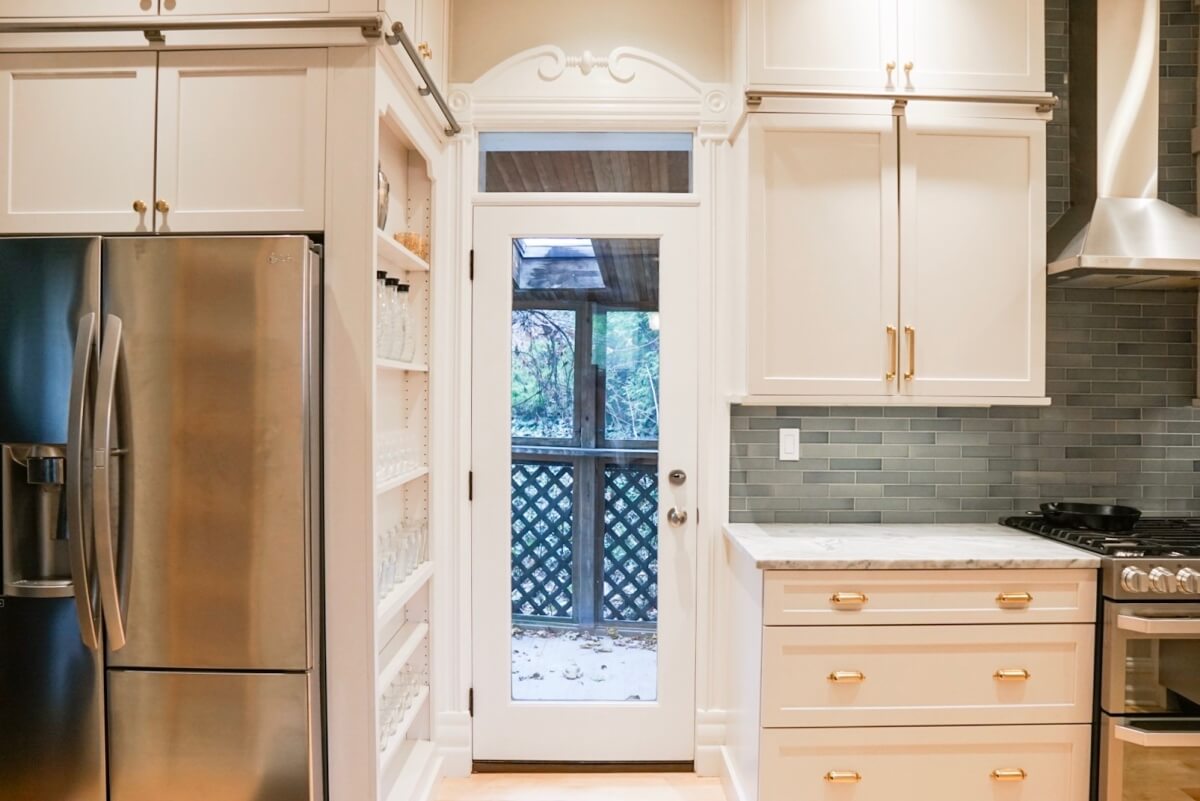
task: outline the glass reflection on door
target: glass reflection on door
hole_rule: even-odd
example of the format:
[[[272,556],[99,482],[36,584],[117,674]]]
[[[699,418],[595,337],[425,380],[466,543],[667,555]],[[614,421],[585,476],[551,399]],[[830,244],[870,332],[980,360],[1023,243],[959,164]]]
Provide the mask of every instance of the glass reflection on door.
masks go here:
[[[659,421],[659,241],[652,239],[532,238],[514,239],[511,347],[511,502],[511,689],[513,701],[648,702],[657,699],[658,449]]]

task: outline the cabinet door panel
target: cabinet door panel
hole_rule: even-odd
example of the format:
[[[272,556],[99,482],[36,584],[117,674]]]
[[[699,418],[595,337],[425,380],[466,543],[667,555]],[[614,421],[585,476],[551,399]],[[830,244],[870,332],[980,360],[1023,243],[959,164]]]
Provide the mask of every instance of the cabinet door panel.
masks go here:
[[[902,127],[901,198],[901,322],[914,331],[902,339],[902,368],[914,376],[901,382],[903,392],[913,395],[952,396],[1037,397],[1044,394],[1045,338],[1045,123],[1039,120],[927,119],[911,118]]]
[[[897,0],[751,0],[749,7],[748,75],[750,85],[798,85],[840,87],[887,88],[890,80],[885,64],[896,60],[897,28]]]
[[[329,12],[329,0],[161,0],[163,14],[182,15],[233,14]]]
[[[135,200],[151,203],[154,177],[155,54],[151,53],[78,53],[70,54],[33,54],[0,57],[0,159],[0,233],[123,233],[149,230],[150,216],[134,211]]]
[[[170,211],[156,214],[158,232],[237,231],[317,231],[323,228],[325,139],[326,50],[278,50],[270,51],[163,53],[159,79],[159,108],[157,198],[167,202]]]
[[[436,84],[443,88],[446,84],[445,71],[446,59],[445,18],[446,4],[445,0],[420,0],[421,11],[418,47],[425,45],[428,49],[421,53],[426,60],[426,65]]]
[[[911,72],[903,71],[899,79],[905,88],[917,90],[1043,91],[1045,87],[1044,52],[1044,0],[901,0],[899,11],[900,45],[899,62],[913,64]]]
[[[152,15],[158,13],[158,0],[3,0],[2,7],[3,17],[86,17]]]
[[[897,324],[897,181],[895,120],[889,115],[787,115],[755,114],[750,124],[749,327],[749,389],[752,394],[883,395],[895,389],[886,376],[892,363],[886,326]]]

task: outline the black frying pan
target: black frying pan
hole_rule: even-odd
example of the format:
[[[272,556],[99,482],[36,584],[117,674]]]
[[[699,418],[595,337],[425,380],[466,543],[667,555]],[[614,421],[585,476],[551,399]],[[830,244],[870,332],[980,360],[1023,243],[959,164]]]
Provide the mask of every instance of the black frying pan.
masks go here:
[[[1054,503],[1042,503],[1040,508],[1045,518],[1051,522],[1067,527],[1109,532],[1130,531],[1143,514],[1136,508],[1125,506],[1082,503]]]

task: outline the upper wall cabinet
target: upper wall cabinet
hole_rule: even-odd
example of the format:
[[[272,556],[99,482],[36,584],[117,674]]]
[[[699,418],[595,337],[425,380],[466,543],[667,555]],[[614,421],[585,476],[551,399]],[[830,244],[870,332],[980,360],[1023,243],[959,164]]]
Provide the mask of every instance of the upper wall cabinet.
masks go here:
[[[819,398],[822,403],[903,403],[1042,402],[1045,366],[1045,121],[938,115],[909,117],[884,114],[758,113],[749,121],[747,398]]]
[[[40,233],[143,232],[150,231],[154,220],[147,210],[154,200],[154,157],[156,54],[144,53],[82,53],[8,55],[0,60],[0,234]]]
[[[325,49],[116,54],[94,53],[6,56],[0,58],[0,234],[262,231],[317,231],[323,229],[326,84]]]
[[[380,0],[380,10],[385,11],[393,22],[401,22],[438,87],[446,84],[447,16],[447,0]]]
[[[330,10],[330,0],[159,0],[162,14],[181,15],[230,14],[252,14],[326,12]]]
[[[2,6],[3,16],[10,17],[71,17],[124,16],[153,15],[158,13],[158,0],[3,0]]]
[[[952,91],[995,91],[1032,92],[1044,91],[1044,0],[992,0],[969,2],[962,0],[747,0],[747,27],[748,84],[753,87],[794,87],[925,92]]]
[[[266,231],[285,230],[316,231],[323,228],[325,154],[326,53],[325,49],[227,52],[199,51],[160,55],[156,209],[159,231],[171,232],[246,230]]]

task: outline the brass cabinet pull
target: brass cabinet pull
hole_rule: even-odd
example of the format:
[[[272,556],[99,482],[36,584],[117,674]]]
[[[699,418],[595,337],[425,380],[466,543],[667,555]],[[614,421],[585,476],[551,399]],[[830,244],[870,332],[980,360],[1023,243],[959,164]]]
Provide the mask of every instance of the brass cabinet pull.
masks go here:
[[[895,326],[889,325],[886,328],[888,344],[890,369],[885,374],[885,379],[890,382],[896,378],[898,367],[898,353],[897,330]]]
[[[170,206],[167,201],[160,199],[155,203],[155,209],[160,213],[164,214],[170,212]]]
[[[1028,681],[1031,675],[1029,671],[1025,669],[999,669],[994,674],[994,678],[999,681]]]
[[[1032,603],[1033,598],[1031,594],[1027,592],[1019,592],[1015,593],[1000,593],[996,598],[997,604],[1003,606],[1018,605],[1023,606],[1027,606]]]
[[[915,328],[911,326],[905,325],[904,330],[908,340],[909,364],[909,370],[904,375],[904,380],[912,380],[915,376],[916,369],[915,346]]]
[[[829,601],[836,606],[858,605],[859,606],[866,604],[869,599],[863,592],[834,592]]]
[[[133,202],[132,207],[135,212],[139,214],[145,213],[147,210],[147,206],[145,202],[139,199]]]
[[[865,674],[860,671],[834,671],[828,675],[828,681],[835,683],[862,683],[865,679]]]
[[[1024,781],[1027,777],[1027,773],[1022,769],[997,769],[990,772],[991,778],[996,781],[1011,782],[1015,782]]]
[[[847,784],[860,782],[862,777],[857,771],[830,771],[825,774],[824,779],[826,782],[838,784]]]

